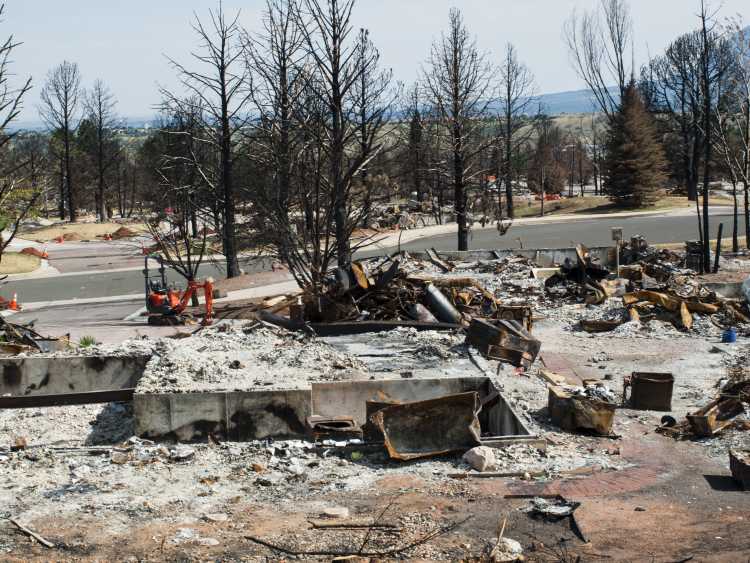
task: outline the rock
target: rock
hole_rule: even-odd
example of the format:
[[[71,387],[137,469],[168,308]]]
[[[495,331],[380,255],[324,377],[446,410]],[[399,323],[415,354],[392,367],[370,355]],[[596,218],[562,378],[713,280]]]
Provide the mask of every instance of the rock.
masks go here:
[[[462,459],[474,469],[480,472],[487,471],[496,465],[496,457],[493,449],[485,446],[480,446],[471,449],[464,454]]]
[[[122,465],[128,463],[130,456],[128,452],[125,452],[113,450],[110,453],[110,462],[114,464]]]
[[[304,475],[306,471],[305,467],[301,465],[300,460],[294,459],[285,467],[286,471],[296,476],[300,476]]]
[[[524,560],[523,555],[523,547],[518,541],[508,538],[501,538],[497,545],[492,550],[490,554],[490,560],[494,563],[509,563]]]
[[[350,513],[348,508],[344,507],[329,507],[324,509],[321,514],[323,517],[335,519],[343,519],[348,518]]]
[[[198,544],[198,545],[211,547],[220,545],[220,541],[214,538],[199,538],[196,543]]]
[[[254,472],[258,473],[262,473],[266,471],[266,467],[262,464],[258,463],[252,463],[251,467]]]
[[[195,530],[191,528],[179,528],[172,541],[175,543],[181,543],[185,541],[189,541],[195,539],[197,534]]]
[[[635,507],[635,511],[640,512],[645,512],[646,510],[646,508],[640,506],[636,506],[638,507]]]
[[[274,486],[280,483],[283,479],[283,475],[277,472],[272,472],[260,477],[255,480],[255,484],[262,486],[268,486],[266,487]]]
[[[209,522],[220,523],[225,522],[229,520],[229,515],[222,513],[211,513],[203,515],[203,519]]]
[[[23,450],[27,448],[27,440],[24,436],[19,436],[14,438],[13,442],[10,448],[11,451],[18,451]]]
[[[177,445],[169,450],[170,459],[174,461],[181,462],[189,461],[193,458],[195,454],[195,450],[190,447],[182,445]]]

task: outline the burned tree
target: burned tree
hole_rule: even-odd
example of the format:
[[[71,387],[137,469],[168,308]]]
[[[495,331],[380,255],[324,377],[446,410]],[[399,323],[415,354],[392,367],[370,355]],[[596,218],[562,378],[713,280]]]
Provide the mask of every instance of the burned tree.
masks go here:
[[[525,118],[537,109],[537,101],[534,97],[535,88],[534,83],[534,78],[530,71],[518,58],[516,48],[511,44],[507,44],[505,56],[499,69],[500,73],[500,79],[499,98],[502,123],[502,136],[504,148],[501,167],[503,180],[505,186],[507,213],[509,218],[514,219],[513,189],[512,185],[515,171],[514,161],[519,148],[527,142],[534,128],[528,127],[524,130]]]
[[[383,109],[373,94],[384,89],[377,51],[370,47],[361,48],[361,42],[349,40],[354,28],[351,19],[355,0],[301,0],[302,8],[298,17],[310,63],[310,79],[307,86],[327,111],[321,123],[302,122],[308,133],[316,136],[326,163],[324,177],[317,179],[326,185],[332,196],[334,236],[338,266],[346,267],[351,260],[351,235],[364,214],[363,201],[355,201],[354,181],[383,147],[379,135],[382,128]],[[365,92],[366,100],[370,107],[365,109],[364,116],[357,106],[358,93]]]
[[[727,55],[727,42],[715,28],[714,14],[709,13],[709,7],[706,0],[701,0],[701,8],[699,16],[701,24],[700,31],[700,58],[699,73],[702,113],[702,126],[704,142],[702,193],[702,223],[699,227],[703,250],[702,271],[709,271],[711,260],[709,207],[711,167],[715,141],[713,131],[714,109],[718,106],[724,84],[728,77],[734,59]]]
[[[95,197],[97,218],[103,223],[108,219],[106,194],[107,180],[107,174],[115,161],[119,151],[113,130],[116,125],[115,102],[114,97],[102,80],[96,80],[91,90],[86,93],[84,103],[86,119],[92,124],[94,133],[93,146],[89,147],[96,172],[96,192]]]
[[[33,209],[42,192],[42,186],[35,182],[28,166],[34,166],[31,159],[27,159],[23,152],[18,152],[14,155],[11,145],[17,133],[10,130],[22,109],[25,96],[31,88],[31,79],[26,79],[17,85],[13,83],[13,74],[11,70],[11,58],[15,49],[20,45],[11,34],[0,46],[0,261],[4,252],[15,236],[21,223]],[[4,4],[0,4],[0,20],[4,12]]]
[[[72,178],[72,147],[74,133],[78,126],[77,122],[79,110],[81,89],[80,85],[81,79],[77,64],[64,61],[49,73],[44,87],[41,94],[42,105],[40,111],[42,118],[53,132],[59,132],[62,144],[60,157],[62,174],[61,191],[60,195],[61,201],[67,201],[68,215],[71,222],[77,222],[76,196],[74,184]],[[60,218],[65,220],[65,209],[61,204],[60,209]]]
[[[483,119],[488,115],[488,110],[494,99],[494,92],[491,84],[493,70],[485,55],[479,51],[476,42],[470,35],[459,10],[451,9],[449,31],[433,44],[427,67],[423,72],[425,88],[429,103],[438,115],[443,134],[446,138],[451,162],[455,213],[458,226],[458,250],[468,250],[469,228],[467,213],[467,185],[482,172],[478,165],[478,157],[488,144],[482,138]]]
[[[262,184],[254,190],[255,197],[260,199],[265,210],[279,216],[284,221],[287,217],[294,162],[299,146],[296,136],[297,126],[294,113],[302,90],[301,84],[304,74],[300,70],[304,63],[305,55],[303,51],[304,39],[298,24],[296,0],[267,0],[262,32],[257,35],[246,34],[244,40],[247,64],[254,76],[254,87],[253,100],[259,115],[253,136],[253,157],[271,171],[271,179],[264,194]]]
[[[149,197],[155,210],[153,217],[147,222],[147,226],[156,243],[157,248],[169,265],[189,282],[195,280],[208,249],[208,242],[211,208],[210,204],[215,178],[208,180],[204,177],[205,171],[211,169],[209,162],[217,157],[212,146],[199,141],[214,130],[208,123],[200,99],[191,98],[171,107],[171,113],[165,114],[160,130],[146,141],[149,156],[148,167],[151,178],[158,186]]]
[[[236,182],[235,167],[240,149],[243,130],[248,120],[248,105],[251,99],[248,70],[243,59],[243,51],[240,40],[239,13],[232,19],[227,18],[221,3],[217,11],[209,10],[209,23],[205,26],[196,13],[193,28],[201,43],[199,52],[192,55],[199,70],[191,70],[174,60],[170,59],[191,99],[199,100],[209,118],[213,134],[202,137],[200,141],[213,147],[217,155],[213,170],[198,168],[199,173],[206,178],[215,177],[216,196],[220,199],[222,227],[222,246],[226,261],[227,277],[237,277],[240,273],[238,258],[236,219]],[[177,103],[178,96],[165,91],[165,98]]]
[[[404,174],[410,177],[410,182],[419,202],[425,202],[424,176],[426,171],[426,136],[425,125],[421,105],[419,84],[415,84],[412,89],[408,92],[406,106],[404,111],[405,121],[409,123],[404,145],[406,154],[404,161],[405,167]]]
[[[625,0],[600,0],[599,10],[587,11],[580,16],[574,12],[564,25],[563,33],[574,69],[591,91],[599,108],[608,118],[612,118],[619,106],[620,100],[624,94],[633,71],[626,61],[631,55],[633,27],[629,8]],[[613,84],[617,90],[612,92]]]
[[[701,39],[697,31],[679,37],[668,47],[664,55],[653,60],[643,72],[649,75],[640,82],[648,87],[641,89],[646,93],[650,111],[663,116],[670,125],[674,136],[678,138],[676,154],[681,162],[681,176],[689,200],[697,201],[700,162],[704,139],[700,123],[702,112],[701,103],[701,88],[699,78],[700,51]]]
[[[744,197],[744,207],[743,211],[745,227],[746,248],[750,248],[750,28],[746,27],[740,20],[730,22],[728,33],[736,38],[736,48],[732,52],[734,60],[731,89],[731,98],[729,102],[730,114],[729,120],[734,126],[735,144],[736,148],[732,151],[733,159],[733,168],[739,180],[742,184]]]
[[[381,149],[381,141],[388,133],[383,130],[388,118],[388,109],[394,101],[385,99],[391,87],[392,71],[379,69],[380,53],[372,42],[366,29],[361,29],[359,34],[355,51],[355,71],[356,77],[351,96],[351,103],[353,114],[354,138],[362,165],[355,179],[361,195],[362,206],[361,219],[362,226],[369,227],[374,187],[370,183],[369,169],[375,157]]]

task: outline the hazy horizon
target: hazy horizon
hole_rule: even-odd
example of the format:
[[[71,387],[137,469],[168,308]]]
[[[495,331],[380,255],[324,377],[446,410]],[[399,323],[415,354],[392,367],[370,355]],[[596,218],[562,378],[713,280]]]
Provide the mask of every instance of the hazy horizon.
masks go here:
[[[29,123],[38,122],[39,93],[49,70],[65,59],[78,63],[86,88],[99,77],[109,86],[118,101],[118,114],[129,118],[150,118],[159,99],[159,85],[177,90],[178,83],[166,55],[187,64],[198,42],[190,25],[194,10],[202,17],[218,4],[214,1],[182,0],[177,7],[174,3],[133,0],[127,4],[78,0],[67,2],[48,0],[25,0],[21,3],[8,2],[1,30],[4,37],[12,33],[22,44],[14,53],[12,70],[18,79],[31,75],[34,85],[18,121]],[[360,0],[354,14],[354,27],[367,27],[381,52],[383,65],[393,69],[395,79],[408,84],[415,80],[433,41],[447,25],[448,12],[451,6],[461,7],[468,28],[477,37],[479,46],[498,61],[508,41],[515,45],[521,58],[535,74],[540,94],[580,90],[585,87],[569,65],[567,52],[562,40],[562,25],[574,8],[581,10],[595,6],[599,0],[468,0],[463,2],[444,0]],[[630,4],[635,24],[635,59],[639,65],[651,55],[661,52],[669,42],[697,25],[697,3],[684,0],[631,0]],[[260,0],[224,0],[225,10],[232,14],[241,9],[240,22],[250,31],[259,29],[264,1]],[[748,6],[740,0],[723,0],[720,19],[738,15],[747,16]]]

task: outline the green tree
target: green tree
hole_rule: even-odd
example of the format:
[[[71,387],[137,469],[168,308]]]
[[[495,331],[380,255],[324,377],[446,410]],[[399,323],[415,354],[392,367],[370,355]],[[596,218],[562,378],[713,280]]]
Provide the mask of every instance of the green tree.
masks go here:
[[[663,148],[657,139],[655,126],[633,81],[631,81],[624,93],[621,106],[613,116],[609,128],[604,160],[605,190],[616,204],[623,207],[641,207],[654,205],[666,181],[666,163]]]

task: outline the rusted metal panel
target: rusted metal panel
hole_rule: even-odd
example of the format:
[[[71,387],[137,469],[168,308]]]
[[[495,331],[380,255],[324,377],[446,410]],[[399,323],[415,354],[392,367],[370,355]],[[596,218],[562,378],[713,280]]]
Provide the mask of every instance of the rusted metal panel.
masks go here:
[[[315,440],[331,438],[332,439],[359,438],[363,438],[363,431],[352,417],[348,416],[326,417],[315,415],[306,418],[306,425],[309,435]]]
[[[372,421],[384,435],[386,448],[391,458],[404,461],[464,451],[480,444],[481,429],[478,414],[481,407],[478,393],[470,392],[423,401],[390,406],[377,411],[372,417]]]
[[[590,319],[584,319],[580,321],[581,328],[586,332],[591,333],[598,333],[611,332],[624,323],[624,320],[612,320]]]
[[[563,388],[549,385],[548,408],[550,416],[554,424],[567,431],[591,430],[601,435],[609,435],[611,431],[616,405],[585,397],[576,396],[566,392]]]
[[[535,339],[517,321],[478,319],[473,319],[467,334],[467,343],[475,347],[486,357],[508,362],[518,367],[522,366],[527,367],[534,362],[541,348],[541,342]]]
[[[633,372],[630,378],[625,378],[623,393],[623,400],[625,400],[627,388],[630,387],[631,391],[629,403],[632,408],[643,410],[665,411],[667,412],[671,411],[671,403],[674,384],[674,377],[672,373],[659,373]]]
[[[720,398],[710,403],[695,413],[686,415],[686,417],[694,433],[699,436],[706,437],[714,436],[732,424],[732,418],[744,411],[744,407],[739,400],[731,398],[724,399]]]
[[[730,462],[730,467],[733,477],[746,491],[750,491],[750,450],[729,450]]]

